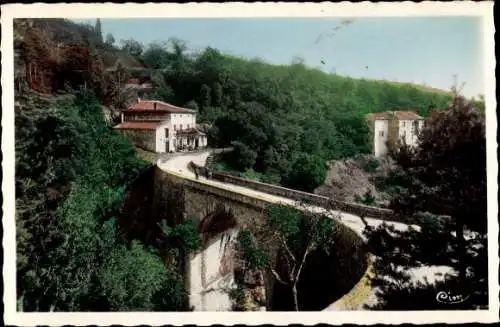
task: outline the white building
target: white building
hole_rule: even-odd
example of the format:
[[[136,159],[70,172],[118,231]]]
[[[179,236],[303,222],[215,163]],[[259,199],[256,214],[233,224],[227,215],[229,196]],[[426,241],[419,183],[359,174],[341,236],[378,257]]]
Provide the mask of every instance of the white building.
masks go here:
[[[373,133],[373,156],[380,157],[387,155],[389,146],[396,146],[399,142],[403,142],[410,146],[414,146],[418,145],[418,133],[423,127],[425,119],[414,112],[408,111],[390,111],[388,112],[368,114],[367,119],[370,127]]]
[[[121,123],[114,128],[122,133],[132,143],[138,147],[150,151],[159,153],[166,152],[174,152],[182,150],[191,150],[207,147],[207,138],[205,133],[197,129],[196,120],[196,111],[189,109],[178,107],[161,101],[153,100],[139,100],[138,103],[124,111],[121,116]]]

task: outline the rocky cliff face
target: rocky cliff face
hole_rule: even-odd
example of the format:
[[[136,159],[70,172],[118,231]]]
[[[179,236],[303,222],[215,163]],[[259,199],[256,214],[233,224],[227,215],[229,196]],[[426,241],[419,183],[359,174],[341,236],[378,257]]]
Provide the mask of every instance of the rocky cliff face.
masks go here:
[[[331,197],[339,201],[356,202],[359,198],[364,196],[368,192],[372,194],[377,202],[382,203],[386,203],[388,199],[388,195],[377,190],[374,184],[374,177],[386,174],[390,166],[389,162],[385,160],[379,160],[379,166],[374,172],[367,172],[363,167],[363,163],[368,159],[373,159],[370,155],[365,157],[353,158],[337,161],[330,161],[328,164],[328,169],[326,178],[324,184],[315,189],[314,193],[320,195]]]

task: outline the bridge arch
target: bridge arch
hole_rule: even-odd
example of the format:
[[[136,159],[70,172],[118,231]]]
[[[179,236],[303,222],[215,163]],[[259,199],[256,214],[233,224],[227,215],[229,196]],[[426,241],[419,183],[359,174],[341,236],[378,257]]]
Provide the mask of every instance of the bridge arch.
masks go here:
[[[183,203],[177,207],[182,209],[183,219],[192,219],[196,224],[202,240],[202,250],[192,255],[187,268],[188,281],[187,286],[190,291],[190,302],[196,311],[212,311],[231,310],[233,303],[228,293],[229,289],[235,285],[234,274],[234,246],[239,230],[245,228],[254,233],[258,243],[265,243],[267,221],[265,212],[270,203],[264,199],[253,197],[239,193],[199,180],[171,172],[166,172],[158,169],[156,184],[157,193],[164,197],[169,198],[168,194],[170,189],[175,191],[175,200]],[[350,252],[336,259],[344,262],[348,265],[357,265],[356,269],[342,276],[345,282],[353,286],[363,275],[366,269],[366,259],[361,258],[364,244],[360,237],[346,225],[338,222],[339,235],[343,234],[356,235],[356,241],[352,243],[352,238],[345,243],[351,242],[352,247],[345,250]],[[272,308],[275,284],[273,277],[264,275],[267,308]],[[347,260],[355,251],[359,257],[355,260]],[[319,269],[317,265],[312,270]]]

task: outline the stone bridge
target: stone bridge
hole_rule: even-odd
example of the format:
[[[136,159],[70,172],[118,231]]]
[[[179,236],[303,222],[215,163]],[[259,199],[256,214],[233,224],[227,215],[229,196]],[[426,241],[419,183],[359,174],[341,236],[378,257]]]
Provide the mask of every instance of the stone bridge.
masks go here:
[[[235,286],[234,273],[234,258],[232,250],[239,229],[248,229],[255,235],[259,244],[265,243],[267,239],[271,239],[270,231],[266,224],[265,209],[271,204],[277,202],[261,197],[248,195],[218,187],[203,179],[196,180],[172,171],[166,171],[156,168],[155,175],[155,182],[154,207],[157,211],[156,215],[161,216],[163,212],[172,222],[179,222],[188,219],[192,220],[198,228],[202,242],[202,248],[199,252],[192,254],[186,264],[185,277],[186,288],[190,290],[190,305],[197,311],[212,311],[231,310],[232,304],[228,291]],[[275,284],[273,277],[264,273],[264,289],[266,302],[262,309],[273,306],[272,302]],[[363,244],[359,236],[343,224],[339,224],[338,228],[343,228],[345,233],[350,233],[361,241],[348,245],[349,256],[360,251],[359,247]],[[357,264],[358,257],[349,257],[349,265]],[[273,251],[266,251],[271,258],[271,262],[275,262]],[[350,281],[349,288],[353,286],[361,276],[356,280]]]
[[[308,205],[301,204],[301,209],[319,212],[338,218],[338,227],[346,233],[354,234],[360,239],[366,223],[374,227],[382,223],[385,218],[396,219],[389,210],[338,202],[332,203],[330,199],[307,193],[262,183],[249,181],[223,174],[213,173],[211,180],[203,177],[196,178],[190,167],[203,167],[209,152],[193,154],[186,154],[159,161],[154,174],[154,216],[166,215],[174,223],[189,219],[195,222],[203,242],[203,249],[188,259],[186,267],[186,286],[190,291],[190,304],[196,311],[212,311],[231,310],[231,300],[227,292],[234,284],[230,244],[234,241],[239,229],[246,228],[263,241],[266,239],[265,212],[266,207],[274,203],[287,204],[297,206],[299,201]],[[271,306],[274,283],[272,276],[265,276],[266,306]],[[409,228],[406,223],[388,221],[399,230]],[[352,248],[349,252],[358,253],[360,249]],[[349,288],[356,284],[357,280],[350,283]]]

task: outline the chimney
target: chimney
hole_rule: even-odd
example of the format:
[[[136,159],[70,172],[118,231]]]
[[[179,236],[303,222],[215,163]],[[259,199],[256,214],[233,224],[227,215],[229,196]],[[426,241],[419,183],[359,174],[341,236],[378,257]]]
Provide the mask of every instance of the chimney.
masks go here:
[[[141,98],[138,97],[137,100],[139,102],[141,102]]]

